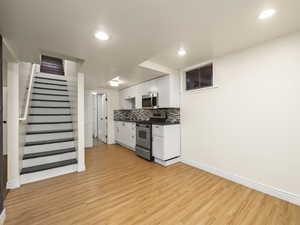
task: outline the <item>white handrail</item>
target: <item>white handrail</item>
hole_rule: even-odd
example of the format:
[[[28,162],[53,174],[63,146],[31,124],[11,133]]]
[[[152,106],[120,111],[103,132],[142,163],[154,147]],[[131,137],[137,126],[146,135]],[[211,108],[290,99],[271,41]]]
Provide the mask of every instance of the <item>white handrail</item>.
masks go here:
[[[30,98],[33,84],[33,78],[35,73],[36,65],[37,64],[33,64],[31,70],[30,78],[29,82],[29,86],[27,92],[25,107],[23,116],[20,118],[18,119],[21,121],[26,121],[28,116],[29,106],[30,102]]]

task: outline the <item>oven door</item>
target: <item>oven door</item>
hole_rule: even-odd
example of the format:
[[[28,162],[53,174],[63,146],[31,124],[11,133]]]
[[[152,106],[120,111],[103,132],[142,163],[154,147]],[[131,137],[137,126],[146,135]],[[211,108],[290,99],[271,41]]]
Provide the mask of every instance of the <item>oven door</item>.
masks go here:
[[[136,145],[143,148],[147,149],[151,149],[151,125],[147,124],[136,124]]]
[[[148,96],[143,96],[142,99],[142,108],[152,108],[153,107],[152,102],[152,97],[149,95],[150,96],[146,95]]]

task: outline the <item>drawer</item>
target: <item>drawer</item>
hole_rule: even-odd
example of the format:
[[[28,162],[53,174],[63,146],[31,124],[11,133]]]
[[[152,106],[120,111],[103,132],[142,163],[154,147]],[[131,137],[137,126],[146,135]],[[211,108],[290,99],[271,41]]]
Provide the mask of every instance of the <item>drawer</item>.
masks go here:
[[[163,137],[164,135],[164,129],[165,131],[164,126],[156,125],[152,125],[152,130],[153,136],[158,136]]]

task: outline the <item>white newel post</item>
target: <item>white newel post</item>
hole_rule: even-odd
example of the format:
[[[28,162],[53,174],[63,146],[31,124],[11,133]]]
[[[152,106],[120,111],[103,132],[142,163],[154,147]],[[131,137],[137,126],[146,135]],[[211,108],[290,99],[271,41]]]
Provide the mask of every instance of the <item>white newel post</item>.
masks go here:
[[[85,151],[84,134],[85,136],[84,129],[84,74],[82,73],[78,73],[78,89],[78,93],[77,97],[78,101],[78,116],[77,120],[78,132],[78,173],[79,172],[85,171]]]
[[[7,143],[8,165],[8,179],[7,188],[12,189],[20,187],[20,159],[19,136],[19,67],[18,63],[8,63],[7,90]]]

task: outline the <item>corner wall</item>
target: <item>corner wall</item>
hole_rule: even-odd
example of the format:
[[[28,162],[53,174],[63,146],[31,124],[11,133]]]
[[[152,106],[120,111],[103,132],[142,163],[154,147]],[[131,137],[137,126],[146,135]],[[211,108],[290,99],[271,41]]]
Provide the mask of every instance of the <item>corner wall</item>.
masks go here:
[[[219,88],[202,90],[192,93],[182,92],[181,122],[182,126],[182,149],[183,161],[194,166],[211,172],[259,190],[296,203],[300,205],[300,181],[299,177],[300,165],[300,43],[300,33],[269,42],[262,45],[222,57],[214,59],[214,72],[215,84]]]
[[[107,144],[115,144],[114,123],[114,110],[120,109],[119,108],[119,94],[118,90],[110,89],[98,89],[92,91],[94,92],[106,94],[107,98],[108,98],[107,111],[108,120],[107,135],[108,135]],[[87,91],[86,94],[86,98],[87,100],[85,104],[85,108],[91,113],[89,113],[90,117],[85,117],[85,137],[87,141],[87,143],[92,143],[93,135],[93,123],[92,125],[93,117],[92,113],[93,109],[93,100],[92,96],[91,91]],[[90,145],[86,144],[86,147],[91,147]]]

